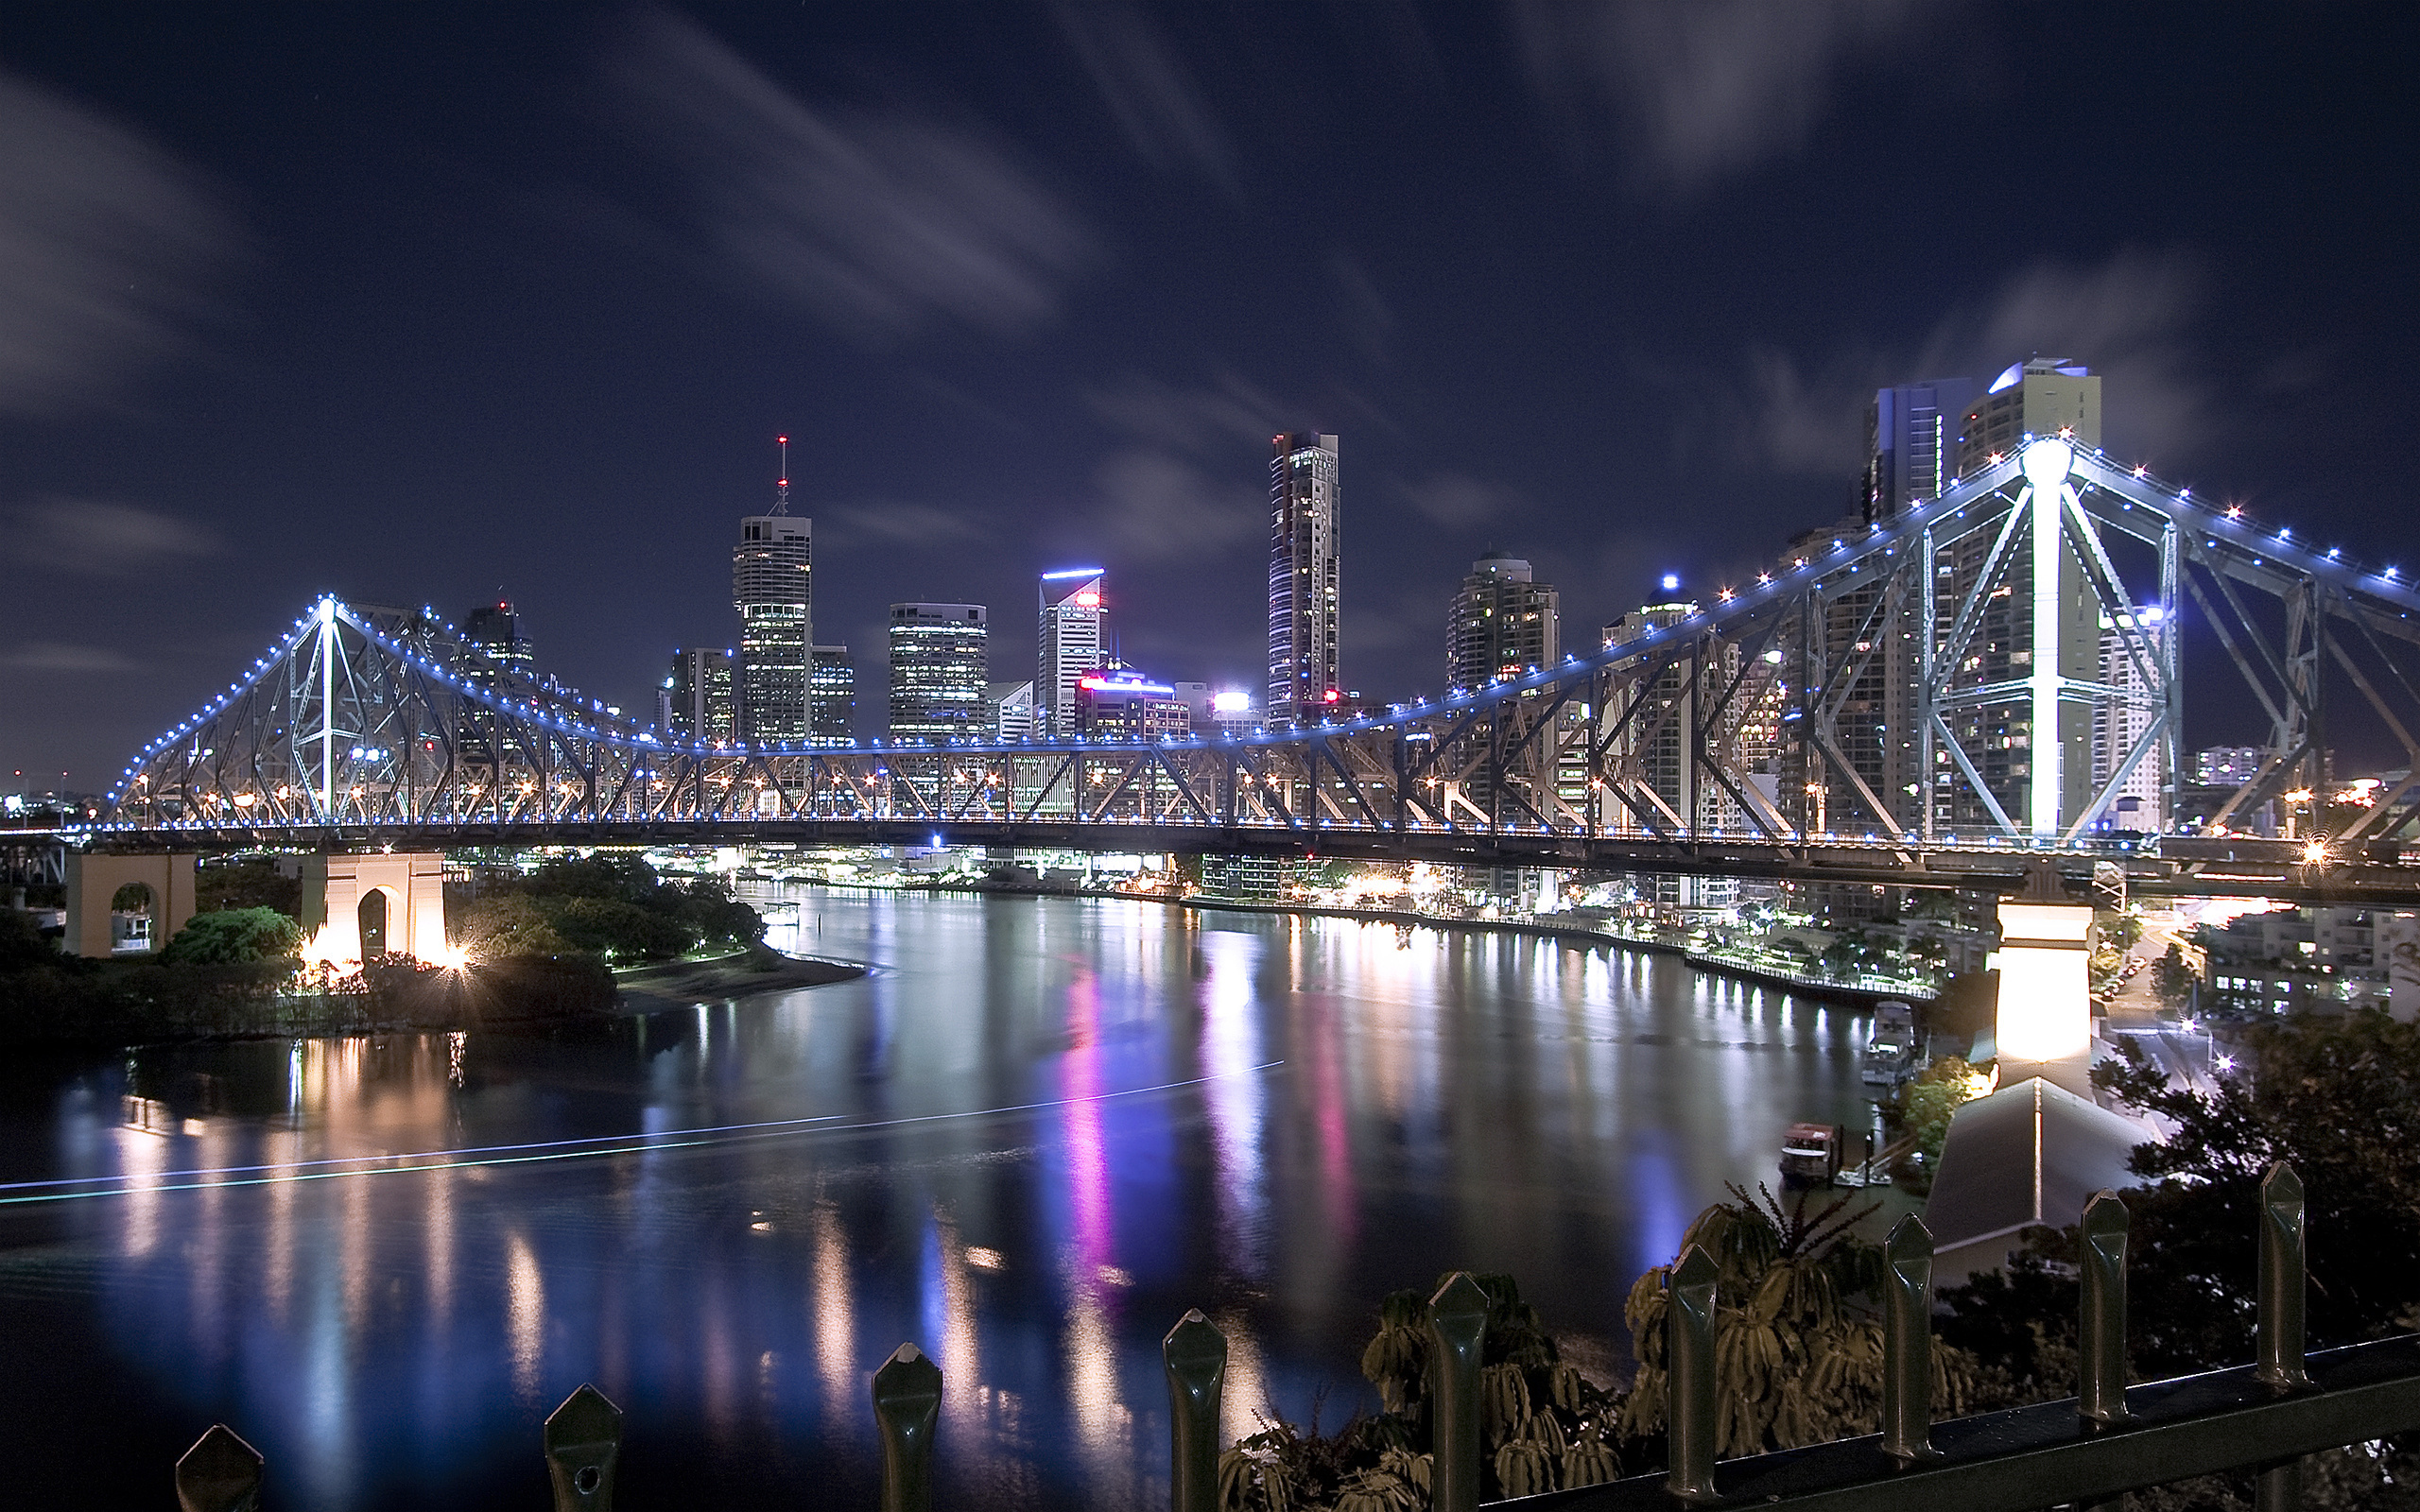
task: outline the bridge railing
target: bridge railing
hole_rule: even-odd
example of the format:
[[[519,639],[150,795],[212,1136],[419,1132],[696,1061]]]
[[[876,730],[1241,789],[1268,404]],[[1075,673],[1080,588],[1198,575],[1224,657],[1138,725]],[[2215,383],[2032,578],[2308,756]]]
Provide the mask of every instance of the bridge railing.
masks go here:
[[[1543,1512],[1645,1512],[1675,1506],[1758,1505],[1841,1512],[2012,1512],[2052,1505],[2112,1506],[2124,1492],[2195,1477],[2254,1469],[2260,1512],[2288,1512],[2300,1503],[2300,1459],[2320,1451],[2420,1431],[2420,1334],[2314,1353],[2305,1350],[2304,1195],[2297,1177],[2281,1162],[2263,1180],[2259,1209],[2257,1361],[2248,1365],[2130,1387],[2125,1367],[2127,1210],[2114,1192],[2099,1193],[2083,1212],[2079,1320],[2081,1394],[2073,1399],[1934,1423],[1929,1408],[1932,1239],[1917,1217],[1903,1218],[1885,1245],[1881,1431],[1875,1435],[1718,1463],[1717,1264],[1693,1245],[1669,1274],[1668,1468],[1661,1471],[1521,1499]],[[1481,1377],[1488,1298],[1467,1273],[1455,1273],[1427,1304],[1435,1438],[1429,1479],[1433,1512],[1475,1512],[1482,1485]],[[1172,1512],[1218,1512],[1226,1340],[1197,1309],[1181,1318],[1161,1346],[1170,1405]],[[913,1343],[903,1344],[873,1377],[872,1397],[884,1459],[879,1512],[931,1512],[943,1394],[942,1369]],[[593,1385],[581,1385],[544,1423],[543,1441],[557,1512],[611,1512],[622,1453],[624,1415]],[[178,1463],[175,1481],[182,1512],[254,1512],[266,1461],[222,1423],[207,1432]]]

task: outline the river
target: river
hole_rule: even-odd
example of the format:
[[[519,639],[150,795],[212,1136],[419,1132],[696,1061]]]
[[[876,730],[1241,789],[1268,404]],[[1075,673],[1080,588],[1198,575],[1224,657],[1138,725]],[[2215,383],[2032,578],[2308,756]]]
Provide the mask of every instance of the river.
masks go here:
[[[570,1390],[593,1381],[627,1413],[621,1506],[874,1506],[878,1469],[868,1381],[898,1343],[915,1340],[944,1371],[938,1497],[971,1512],[1063,1506],[1118,1512],[1165,1504],[1168,1420],[1156,1343],[1186,1308],[1201,1307],[1230,1337],[1227,1435],[1253,1431],[1256,1413],[1332,1428],[1374,1400],[1357,1369],[1380,1297],[1458,1267],[1511,1272],[1592,1375],[1619,1368],[1623,1296],[1727,1183],[1772,1180],[1782,1127],[1801,1117],[1863,1125],[1856,1014],[1697,972],[1678,960],[1525,936],[1096,901],[795,890],[771,943],[873,968],[863,979],[653,1016],[577,1039],[480,1035],[257,1042],[16,1063],[0,1072],[0,1403],[19,1438],[17,1486],[78,1504],[167,1504],[170,1464],[211,1421],[223,1419],[268,1456],[270,1509],[544,1506],[539,1423]]]

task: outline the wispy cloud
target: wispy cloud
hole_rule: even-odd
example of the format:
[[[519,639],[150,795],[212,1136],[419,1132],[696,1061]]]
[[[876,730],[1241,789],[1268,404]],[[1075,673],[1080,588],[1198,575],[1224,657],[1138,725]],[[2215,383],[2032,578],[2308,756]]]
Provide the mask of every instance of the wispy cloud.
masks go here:
[[[213,557],[225,549],[217,535],[190,522],[130,505],[52,497],[11,509],[12,526],[0,549],[0,556],[49,570],[100,576],[135,576],[175,559]]]
[[[212,306],[204,289],[238,246],[234,225],[199,176],[132,132],[35,86],[0,73],[0,413],[39,418],[71,412],[106,399],[132,369],[176,346]]]
[[[1340,296],[1337,311],[1348,337],[1372,362],[1383,362],[1397,320],[1388,301],[1357,259],[1340,249],[1330,254],[1328,268]]]
[[[1744,375],[1723,397],[1703,406],[1703,426],[1727,434],[1733,465],[1788,474],[1848,476],[1861,462],[1862,415],[1876,387],[1960,374],[1987,380],[2011,363],[2034,355],[2073,357],[2105,377],[2104,438],[2111,447],[2144,455],[2173,455],[2204,436],[2205,387],[2186,334],[2198,306],[2202,279],[2192,257],[2130,248],[2094,265],[2039,261],[2016,271],[1985,300],[1947,312],[1913,348],[1835,348],[1819,363],[1804,364],[1787,352],[1763,347],[1749,352]]]
[[[1095,413],[1140,439],[1189,454],[1225,452],[1243,442],[1265,448],[1273,434],[1286,427],[1288,409],[1286,403],[1230,372],[1204,388],[1181,388],[1147,378],[1130,378],[1111,387],[1091,390],[1084,398]]]
[[[1138,8],[1124,5],[1060,0],[1052,11],[1112,115],[1140,156],[1165,171],[1187,167],[1205,175],[1231,196],[1239,194],[1232,148],[1211,108],[1158,27]]]
[[[1513,0],[1507,12],[1516,51],[1537,91],[1576,143],[1585,141],[1598,117],[1610,114],[1619,126],[1628,166],[1646,182],[1688,189],[1796,149],[1819,123],[1842,75],[1856,60],[1899,43],[1926,18],[1912,0]]]
[[[1517,490],[1461,473],[1450,472],[1397,486],[1405,500],[1421,515],[1440,526],[1460,527],[1512,519],[1525,507],[1526,502]]]
[[[1262,534],[1266,501],[1260,490],[1236,482],[1236,469],[1218,472],[1157,448],[1132,448],[1112,453],[1094,474],[1101,504],[1096,533],[1121,560],[1143,562],[1211,557]]]
[[[816,532],[826,546],[864,544],[919,548],[958,546],[987,538],[991,533],[988,523],[969,511],[918,502],[886,500],[821,507],[816,513]]]
[[[942,323],[1005,335],[1029,330],[1056,317],[1065,286],[1088,260],[1092,238],[1073,209],[987,131],[909,110],[819,111],[802,101],[732,49],[684,19],[649,12],[613,67],[614,80],[672,158],[694,197],[697,226],[722,265],[769,296],[805,308],[860,343],[881,348]]]
[[[2187,326],[2197,311],[2204,282],[2197,260],[2184,252],[2126,249],[2095,265],[2038,261],[2008,280],[1990,301],[1973,310],[1955,312],[1937,327],[1918,363],[1939,367],[1953,363],[1987,378],[2008,363],[2033,354],[2072,356],[2105,376],[2104,429],[2109,442],[2167,454],[2190,445],[2205,434],[2205,364],[2197,360],[2187,339]]]
[[[46,673],[113,674],[140,670],[140,664],[119,653],[104,648],[44,641],[31,641],[15,645],[0,655],[0,665],[18,671]]]
[[[1092,408],[1129,438],[1105,457],[1094,474],[1098,496],[1092,535],[1129,560],[1148,561],[1218,553],[1259,537],[1265,526],[1265,491],[1255,484],[1271,435],[1287,424],[1288,405],[1232,373],[1202,388],[1178,388],[1153,380],[1136,379],[1086,395]]]

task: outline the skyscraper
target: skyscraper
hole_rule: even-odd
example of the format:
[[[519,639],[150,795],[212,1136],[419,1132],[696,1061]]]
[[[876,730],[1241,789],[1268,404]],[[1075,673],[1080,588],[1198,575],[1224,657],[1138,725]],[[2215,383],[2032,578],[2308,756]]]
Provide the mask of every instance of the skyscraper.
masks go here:
[[[1656,817],[1652,824],[1628,803],[1606,809],[1610,819],[1623,828],[1651,831],[1662,827],[1738,832],[1745,822],[1741,808],[1725,788],[1692,772],[1691,749],[1703,747],[1720,756],[1746,757],[1754,753],[1730,750],[1737,731],[1726,731],[1708,710],[1715,691],[1732,685],[1740,670],[1738,645],[1727,642],[1716,652],[1712,665],[1696,675],[1678,664],[1666,665],[1638,695],[1644,700],[1637,713],[1609,742],[1606,756],[1611,781],[1622,785]],[[1680,906],[1727,906],[1737,898],[1736,878],[1657,875],[1640,885],[1658,902]],[[1700,611],[1698,602],[1680,599],[1643,606],[1603,627],[1603,644],[1631,641],[1651,629],[1673,629]]]
[[[2100,681],[2116,695],[2093,704],[2092,790],[2096,792],[2122,766],[2164,710],[2151,668],[2144,665],[2139,646],[2121,634],[2115,619],[2105,612],[2100,615]],[[2118,787],[2098,822],[2101,828],[2140,833],[2163,833],[2167,827],[2168,740],[2154,740]],[[2156,658],[2169,632],[2159,605],[2135,607],[2131,620]]]
[[[1030,679],[1008,679],[989,682],[986,690],[987,737],[1002,743],[1011,743],[1032,739],[1036,733],[1034,685]]]
[[[2071,431],[2073,438],[2087,446],[2099,446],[2101,433],[2101,380],[2085,366],[2066,358],[2032,358],[2009,366],[1964,411],[1959,423],[1956,474],[1962,477],[1980,470],[1995,456],[2014,453],[2028,435],[2048,437]]]
[[[1891,519],[1912,503],[1936,497],[1960,474],[1957,456],[1968,409],[1980,395],[1981,386],[1969,377],[1927,380],[1879,389],[1866,413],[1868,463],[1865,483],[1865,518],[1869,523]]]
[[[2040,650],[2054,676],[2072,684],[2091,684],[2100,672],[2100,605],[2071,542],[2061,541],[2054,554],[2054,581],[2036,583],[2033,553],[2012,552],[2002,581],[2008,592],[1987,598],[1967,658],[1952,675],[1949,693],[1995,692],[1957,708],[1948,718],[1954,734],[2005,813],[2034,833],[2056,833],[2076,818],[2089,800],[2094,715],[2085,701],[2060,698],[2057,730],[2036,731],[2027,684],[2037,669],[2038,624],[2053,624],[2056,644]],[[1962,417],[1957,472],[1968,475],[2020,449],[2028,437],[2066,437],[2087,449],[2101,444],[2101,379],[2069,358],[2034,358],[2009,366]],[[1945,552],[1935,603],[1945,622],[1980,575],[1993,541],[1987,531],[1967,533]],[[1948,767],[1934,771],[1934,821],[1963,828],[1994,822],[1988,805],[1956,782]],[[2033,813],[2045,746],[2052,749],[2060,813]],[[2036,592],[2051,596],[2056,611],[2036,620]]]
[[[846,644],[826,644],[810,646],[809,725],[806,739],[818,747],[846,747],[856,745],[854,726],[855,695],[854,662]]]
[[[1036,734],[1043,739],[1068,739],[1076,735],[1079,683],[1084,675],[1104,665],[1105,574],[1100,568],[1081,568],[1045,573],[1040,580],[1037,676],[1032,690]]]
[[[777,504],[777,513],[742,519],[742,540],[734,551],[734,595],[741,619],[738,713],[738,737],[753,744],[806,742],[813,725],[809,695],[812,627],[811,521],[788,517]]]
[[[498,679],[497,667],[529,676],[534,675],[534,653],[510,602],[502,600],[475,607],[465,618],[462,629],[463,644],[485,658],[488,665],[480,665],[475,661],[465,668],[465,675],[476,685],[493,688]]]
[[[1270,478],[1271,536],[1269,591],[1269,693],[1265,714],[1270,724],[1314,724],[1343,696],[1339,662],[1339,437],[1326,434],[1283,433],[1272,438]]]
[[[889,630],[890,702],[889,729],[890,739],[943,740],[984,737],[988,654],[988,610],[983,605],[904,603],[891,605]]]
[[[666,683],[669,731],[685,739],[711,745],[728,744],[736,738],[737,658],[731,649],[687,648],[675,651]]]
[[[1493,551],[1474,563],[1452,602],[1447,629],[1447,687],[1459,689],[1478,688],[1502,674],[1551,666],[1560,655],[1558,593],[1552,586],[1534,582],[1530,562]]]

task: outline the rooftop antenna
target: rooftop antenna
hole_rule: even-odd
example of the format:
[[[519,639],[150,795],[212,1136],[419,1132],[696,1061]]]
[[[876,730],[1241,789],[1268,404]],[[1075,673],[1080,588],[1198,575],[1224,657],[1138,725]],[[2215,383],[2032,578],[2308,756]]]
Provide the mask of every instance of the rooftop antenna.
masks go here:
[[[787,436],[782,435],[777,438],[781,451],[780,474],[777,483],[777,498],[771,513],[776,516],[786,516],[787,511],[789,482],[787,476],[786,456]]]

